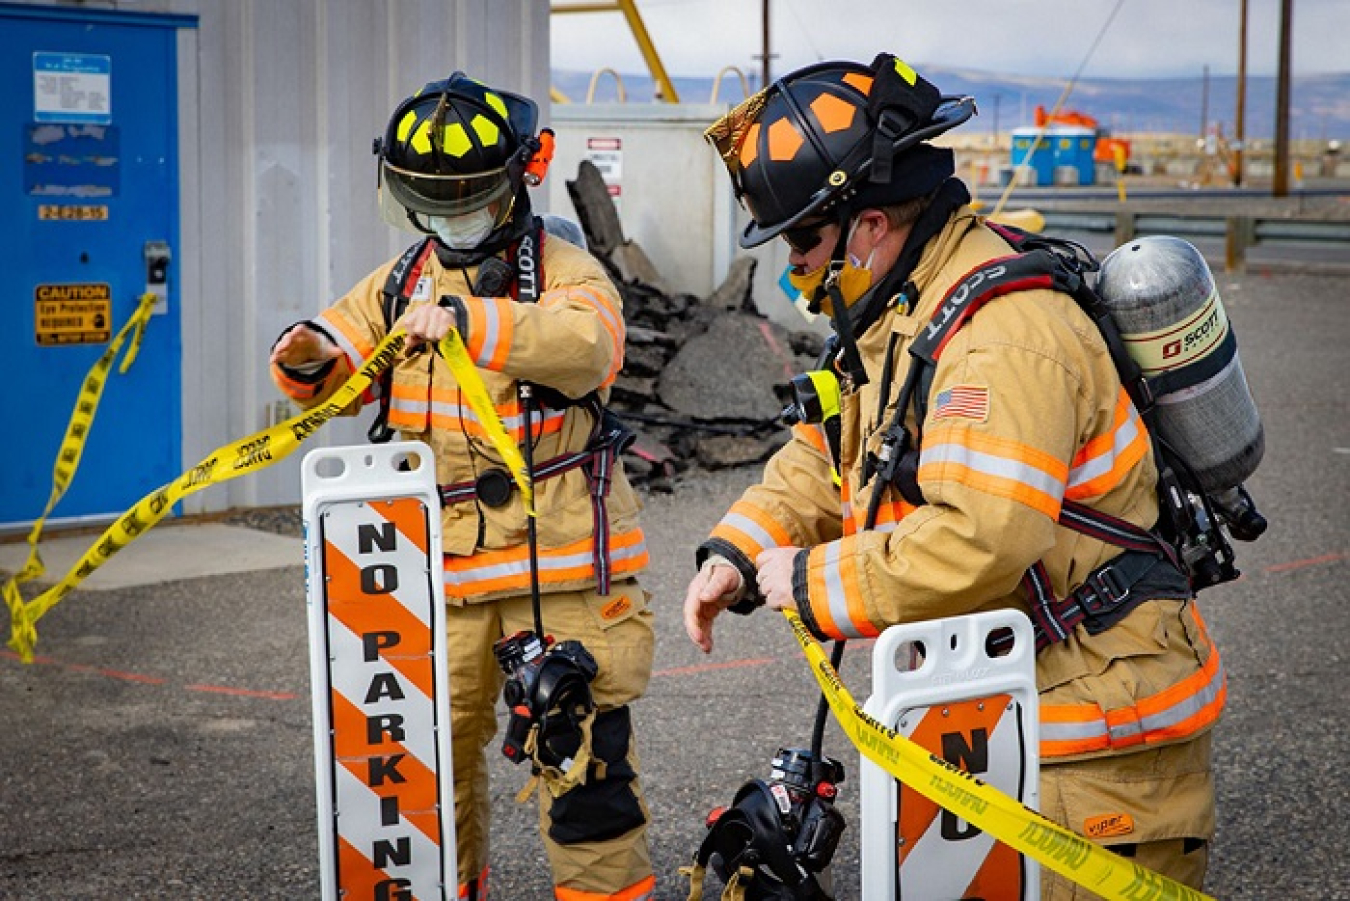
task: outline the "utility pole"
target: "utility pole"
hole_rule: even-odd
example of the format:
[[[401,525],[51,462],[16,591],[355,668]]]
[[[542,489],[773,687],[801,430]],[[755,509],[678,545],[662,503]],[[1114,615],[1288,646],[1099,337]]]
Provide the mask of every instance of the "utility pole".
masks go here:
[[[770,84],[771,70],[771,51],[770,0],[762,0],[762,73],[761,88],[765,88]]]
[[[1293,18],[1293,0],[1280,0],[1280,69],[1274,94],[1274,180],[1270,186],[1270,193],[1277,197],[1289,197],[1289,70],[1291,70]]]
[[[1200,136],[1203,140],[1208,135],[1208,111],[1209,89],[1210,82],[1209,75],[1209,68],[1207,64],[1203,66],[1202,87],[1202,95],[1200,125]]]
[[[1235,137],[1232,178],[1235,187],[1241,187],[1244,178],[1243,157],[1245,146],[1245,109],[1247,46],[1248,0],[1241,0],[1240,11],[1238,70],[1236,96]]]
[[[1276,111],[1275,156],[1272,196],[1283,197],[1288,195],[1289,131],[1290,81],[1291,69],[1291,33],[1293,0],[1281,0]]]

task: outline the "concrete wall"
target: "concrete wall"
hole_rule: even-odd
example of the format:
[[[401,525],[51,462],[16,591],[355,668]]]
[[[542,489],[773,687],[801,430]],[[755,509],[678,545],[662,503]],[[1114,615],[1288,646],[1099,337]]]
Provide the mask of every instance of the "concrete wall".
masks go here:
[[[196,15],[200,27],[179,32],[181,196],[182,233],[174,254],[183,300],[183,462],[187,468],[218,447],[292,415],[266,375],[266,357],[275,335],[287,324],[312,315],[409,241],[378,219],[372,138],[381,133],[395,104],[425,83],[460,69],[485,82],[537,98],[547,116],[549,83],[548,0],[144,0],[140,2],[26,3],[36,6]],[[183,502],[188,512],[297,502],[299,495],[298,462],[303,451],[261,473],[203,491]],[[365,439],[363,422],[330,423],[314,441],[347,444]]]

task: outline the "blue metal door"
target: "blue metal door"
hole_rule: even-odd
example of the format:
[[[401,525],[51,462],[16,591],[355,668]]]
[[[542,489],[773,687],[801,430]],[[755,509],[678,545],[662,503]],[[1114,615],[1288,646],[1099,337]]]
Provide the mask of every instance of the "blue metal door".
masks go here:
[[[47,503],[57,453],[85,375],[158,276],[163,297],[146,329],[138,357],[126,374],[111,373],[78,472],[51,519],[73,521],[116,515],[181,471],[180,296],[174,258],[179,255],[176,29],[195,26],[195,18],[0,5],[0,236],[0,360],[4,360],[4,465],[0,467],[0,525],[34,521]]]

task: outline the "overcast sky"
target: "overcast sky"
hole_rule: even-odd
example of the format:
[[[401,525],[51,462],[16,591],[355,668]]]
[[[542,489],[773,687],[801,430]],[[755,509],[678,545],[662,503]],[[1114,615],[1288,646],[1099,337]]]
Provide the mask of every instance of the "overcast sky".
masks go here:
[[[855,59],[866,62],[883,49],[910,62],[1001,73],[1067,78],[1077,71],[1104,25],[1111,21],[1081,75],[1087,79],[1194,76],[1207,66],[1213,75],[1237,73],[1240,0],[769,0],[774,75],[822,59]],[[759,72],[762,49],[762,0],[636,0],[638,8],[665,67],[672,76],[714,76],[723,66],[736,65],[748,74]],[[643,60],[620,12],[554,15],[551,22],[553,67],[591,72],[605,65],[622,72],[645,72]],[[1295,75],[1350,71],[1350,0],[1294,0],[1292,65]],[[1279,0],[1248,0],[1248,75],[1275,75],[1278,55]]]

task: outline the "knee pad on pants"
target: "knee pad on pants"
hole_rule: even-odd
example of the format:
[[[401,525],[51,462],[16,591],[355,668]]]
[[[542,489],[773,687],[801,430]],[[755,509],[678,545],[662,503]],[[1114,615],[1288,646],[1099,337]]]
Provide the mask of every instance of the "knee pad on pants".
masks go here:
[[[549,837],[561,846],[614,839],[646,823],[646,817],[635,786],[637,775],[629,755],[632,734],[629,708],[624,706],[599,713],[592,727],[592,753],[594,760],[604,762],[604,777],[597,779],[594,761],[591,774],[587,781],[553,800],[549,813]]]

